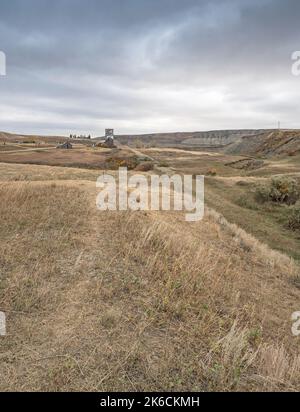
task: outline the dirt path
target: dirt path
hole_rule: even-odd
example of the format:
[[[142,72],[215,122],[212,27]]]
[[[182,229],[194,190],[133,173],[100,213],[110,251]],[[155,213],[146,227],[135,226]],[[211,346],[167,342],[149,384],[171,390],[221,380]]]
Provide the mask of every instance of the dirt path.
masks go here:
[[[130,147],[126,145],[124,145],[116,141],[116,144],[119,149],[128,150],[128,151],[133,153],[137,156],[141,158],[147,158],[152,161],[155,161],[155,159],[139,150],[132,147]]]

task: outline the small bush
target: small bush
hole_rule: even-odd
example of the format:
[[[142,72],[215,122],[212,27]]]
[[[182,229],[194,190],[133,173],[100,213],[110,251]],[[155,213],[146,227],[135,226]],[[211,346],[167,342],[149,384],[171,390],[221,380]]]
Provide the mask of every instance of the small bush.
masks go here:
[[[241,180],[237,182],[236,185],[238,186],[245,187],[250,185],[252,183],[250,183],[246,181]]]
[[[261,185],[257,187],[255,191],[255,200],[259,203],[264,203],[271,200],[270,197],[270,187],[269,187],[265,185]]]
[[[159,163],[158,166],[159,167],[165,167],[165,168],[169,167],[169,164],[167,162],[163,161]]]
[[[154,166],[153,163],[148,161],[149,162],[143,162],[138,165],[135,169],[137,171],[145,172],[153,170]]]
[[[217,173],[216,169],[211,169],[207,171],[206,175],[209,176],[216,176],[217,174]]]
[[[127,167],[128,170],[133,170],[137,167],[138,163],[137,159],[135,158],[119,159],[121,158],[112,158],[112,157],[107,159],[105,167],[110,170],[117,170],[121,167]]]
[[[296,231],[300,231],[300,202],[298,202],[293,208],[290,215],[288,219],[288,226],[291,230]]]
[[[300,191],[299,186],[294,179],[282,178],[274,178],[269,186],[263,185],[256,188],[255,194],[255,198],[257,202],[264,203],[268,201],[279,203],[283,203],[289,205],[295,204],[300,197]]]
[[[241,207],[252,210],[258,210],[258,208],[257,204],[253,201],[253,196],[249,197],[249,195],[242,195],[236,200],[236,204]]]

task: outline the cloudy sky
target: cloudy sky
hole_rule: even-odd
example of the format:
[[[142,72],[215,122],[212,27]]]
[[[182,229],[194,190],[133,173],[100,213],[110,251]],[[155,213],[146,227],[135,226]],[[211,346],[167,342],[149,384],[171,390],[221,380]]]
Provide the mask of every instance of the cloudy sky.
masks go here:
[[[87,133],[102,135],[104,128],[112,127],[119,133],[141,133],[167,131],[189,131],[234,128],[274,128],[280,119],[283,127],[300,128],[300,113],[299,106],[300,78],[291,74],[291,52],[300,49],[300,0],[85,0],[0,0],[0,48],[7,56],[7,76],[0,76],[0,130],[28,133],[51,134]]]

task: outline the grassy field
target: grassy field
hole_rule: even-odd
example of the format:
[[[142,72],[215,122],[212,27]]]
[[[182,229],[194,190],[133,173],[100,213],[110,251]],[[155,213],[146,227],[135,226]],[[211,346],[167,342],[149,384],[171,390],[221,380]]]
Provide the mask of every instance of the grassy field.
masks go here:
[[[256,183],[269,181],[269,175],[257,176],[256,171],[239,170],[226,165],[241,159],[240,157],[167,150],[147,152],[156,159],[158,171],[189,170],[200,174],[216,168],[217,176],[207,177],[207,208],[204,220],[191,225],[184,220],[184,214],[177,212],[99,212],[95,205],[97,191],[95,183],[100,171],[90,169],[6,163],[0,163],[0,310],[7,315],[7,336],[0,339],[0,391],[124,391],[129,390],[152,391],[241,391],[300,390],[299,340],[291,334],[291,314],[299,309],[300,294],[299,281],[299,267],[287,254],[298,258],[299,238],[283,228],[281,210],[275,206],[256,204],[251,192]],[[280,171],[287,169],[296,176],[300,172],[289,162],[278,161]]]
[[[8,337],[1,340],[1,390],[243,390],[296,389],[299,381],[299,367],[295,338],[290,337],[290,313],[298,307],[299,291],[294,285],[298,275],[298,268],[287,258],[259,245],[254,239],[221,222],[217,214],[207,212],[206,219],[191,228],[178,214],[171,213],[98,213],[94,207],[95,191],[91,171],[36,166],[27,173],[41,176],[40,181],[20,181],[20,165],[11,166],[1,185],[1,290],[0,309],[8,314]],[[274,359],[280,362],[275,368]]]
[[[167,166],[161,170],[198,175],[206,175],[206,192],[205,196],[206,204],[219,212],[231,223],[235,223],[261,241],[273,248],[285,253],[298,260],[300,259],[300,233],[287,229],[286,222],[291,209],[285,205],[280,205],[269,202],[263,206],[254,200],[254,194],[256,187],[262,184],[270,184],[272,177],[286,177],[295,179],[300,183],[300,160],[299,156],[270,159],[257,159],[264,164],[256,169],[240,168],[239,163],[247,157],[220,154],[164,149],[149,149],[144,151],[155,158],[160,165]],[[211,176],[212,171],[216,176]]]
[[[222,179],[206,178],[206,200],[207,204],[213,207],[225,216],[231,222],[235,223],[253,235],[258,239],[266,243],[272,248],[283,252],[300,261],[300,234],[287,228],[286,223],[289,215],[290,207],[269,203],[263,205],[256,202],[254,198],[254,192],[258,182],[257,180],[234,180],[233,182],[229,179]]]
[[[123,161],[128,165],[135,162],[135,157],[133,153],[128,150],[97,148],[86,146],[79,144],[74,144],[71,150],[56,149],[55,146],[28,147],[28,148],[18,145],[9,151],[0,151],[0,162],[5,163],[35,165],[58,166],[100,170],[107,169],[113,169],[117,167],[117,163]]]

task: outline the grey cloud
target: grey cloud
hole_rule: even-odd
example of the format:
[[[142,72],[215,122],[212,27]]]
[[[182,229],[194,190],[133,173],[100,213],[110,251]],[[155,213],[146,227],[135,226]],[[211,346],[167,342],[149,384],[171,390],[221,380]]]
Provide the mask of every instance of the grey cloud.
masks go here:
[[[107,124],[117,129],[119,133],[249,127],[270,127],[278,116],[287,127],[300,127],[297,97],[300,87],[300,79],[291,75],[291,52],[300,48],[299,33],[300,2],[293,0],[225,0],[221,1],[181,0],[53,0],[2,0],[0,4],[0,49],[7,53],[7,77],[0,79],[1,108],[0,129],[23,132],[22,128],[50,134],[54,132],[68,134],[70,129],[81,131],[88,127],[91,133],[100,135]]]

